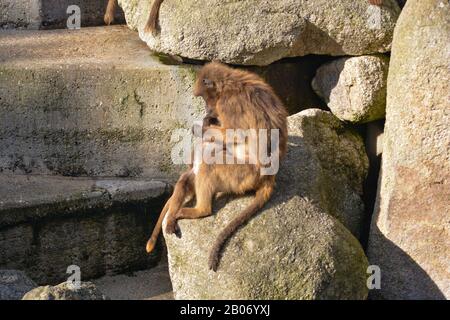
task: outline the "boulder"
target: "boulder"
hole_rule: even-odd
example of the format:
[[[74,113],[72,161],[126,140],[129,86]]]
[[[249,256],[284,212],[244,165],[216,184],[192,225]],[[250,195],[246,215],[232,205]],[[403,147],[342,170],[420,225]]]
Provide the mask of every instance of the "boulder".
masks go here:
[[[169,269],[176,299],[365,299],[367,294],[366,279],[367,260],[358,241],[344,225],[357,232],[363,213],[360,196],[362,181],[367,169],[367,159],[361,139],[352,131],[344,127],[331,113],[315,109],[309,109],[289,118],[289,151],[277,177],[277,187],[272,198],[259,214],[233,236],[225,247],[217,273],[208,270],[208,255],[212,244],[221,230],[249,204],[251,196],[220,200],[215,203],[214,215],[203,219],[178,221],[182,238],[165,234],[168,251]]]
[[[365,56],[342,58],[333,61],[320,67],[317,71],[315,77],[312,82],[312,86],[318,95],[324,99],[332,113],[341,120],[356,123],[361,123],[368,122],[384,118],[386,101],[386,91],[389,62],[389,58],[382,55],[375,55],[371,56]]]
[[[60,284],[55,286],[44,286],[38,287],[30,291],[23,296],[22,300],[106,300],[108,299],[93,283],[89,282],[82,282],[79,288],[76,288],[72,283],[68,282],[64,282]]]
[[[450,33],[450,5],[448,1],[440,0],[408,0],[404,8],[395,31],[388,79],[386,119],[382,163],[382,171],[369,241],[368,253],[371,264],[378,265],[381,271],[381,290],[374,290],[374,298],[395,299],[450,299],[450,227],[449,218],[450,180],[449,113],[450,71],[449,67],[450,55],[449,45]]]
[[[0,270],[0,300],[21,300],[25,293],[31,290],[37,286],[30,278],[28,278],[24,272],[16,270]]]
[[[370,6],[366,0],[318,0],[314,1],[284,0],[275,1],[265,0],[230,1],[214,0],[163,1],[159,16],[160,32],[156,37],[143,31],[152,1],[119,0],[119,4],[123,8],[128,26],[140,32],[140,37],[155,51],[178,55],[188,58],[206,60],[218,59],[228,63],[254,65],[267,65],[282,58],[312,54],[335,55],[358,55],[385,52],[390,50],[393,31],[400,9],[395,0],[385,0],[382,7]]]

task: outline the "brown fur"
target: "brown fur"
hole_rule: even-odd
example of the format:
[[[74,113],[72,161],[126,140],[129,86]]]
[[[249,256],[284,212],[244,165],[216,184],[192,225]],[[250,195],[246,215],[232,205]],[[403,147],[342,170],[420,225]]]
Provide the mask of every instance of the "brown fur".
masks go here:
[[[169,234],[177,232],[177,219],[193,219],[212,215],[212,200],[217,193],[242,194],[251,191],[256,191],[255,197],[251,204],[220,233],[210,253],[209,262],[209,268],[216,271],[222,247],[240,226],[244,224],[269,200],[275,185],[275,176],[260,176],[259,164],[209,164],[202,163],[196,175],[191,168],[182,175],[175,186],[173,194],[164,207],[150,239],[146,245],[149,253],[153,248],[160,230],[163,218],[167,214],[166,232]],[[217,116],[219,125],[214,124],[209,127],[223,131],[227,129],[280,129],[279,153],[281,158],[285,155],[287,147],[287,113],[283,105],[273,91],[271,87],[258,76],[252,73],[231,68],[217,62],[213,62],[203,67],[198,74],[194,91],[194,95],[203,97],[205,101],[208,115]],[[184,203],[196,196],[196,206],[192,208],[183,208]]]
[[[152,5],[148,19],[145,27],[145,31],[150,32],[154,35],[156,34],[157,30],[157,23],[159,15],[159,11],[163,0],[154,0],[152,4]]]
[[[383,4],[383,0],[368,0],[370,4],[375,5],[381,6]]]

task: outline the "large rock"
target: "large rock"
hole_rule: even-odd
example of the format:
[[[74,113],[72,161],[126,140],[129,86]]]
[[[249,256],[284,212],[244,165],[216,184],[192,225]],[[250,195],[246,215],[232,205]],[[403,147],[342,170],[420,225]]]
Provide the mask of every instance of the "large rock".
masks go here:
[[[327,105],[335,116],[342,120],[357,123],[368,122],[383,118],[385,114],[387,80],[389,64],[389,58],[382,55],[366,56],[342,58],[333,61],[320,67],[317,71],[315,78],[313,79],[312,86],[318,95],[323,98]]]
[[[36,285],[24,272],[16,270],[0,270],[0,300],[21,300],[25,293],[26,293],[36,287]]]
[[[450,5],[448,1],[440,0],[408,0],[402,13],[395,32],[388,80],[386,122],[383,151],[382,172],[369,242],[369,256],[371,264],[378,265],[381,269],[381,290],[374,290],[374,296],[389,299],[450,299],[450,226],[449,219],[450,179],[449,114],[450,72],[449,66],[450,56],[449,44],[450,34]]]
[[[215,205],[214,216],[197,220],[183,220],[179,222],[182,235],[180,239],[173,235],[165,237],[168,249],[169,269],[176,299],[365,299],[367,294],[366,279],[367,260],[357,239],[343,225],[357,231],[363,212],[360,198],[361,184],[367,169],[367,160],[361,140],[356,134],[342,126],[337,119],[328,112],[312,109],[290,117],[290,135],[288,155],[277,177],[277,186],[274,196],[261,212],[235,234],[226,245],[217,273],[208,270],[207,258],[212,244],[219,233],[231,219],[238,215],[250,201],[251,197],[220,201]]]
[[[64,282],[56,286],[44,286],[38,287],[25,294],[21,300],[105,300],[109,299],[92,283],[90,282],[82,282],[79,288],[76,288],[72,283]]]
[[[228,1],[216,0],[206,0],[164,1],[160,11],[160,19],[161,33],[155,37],[143,31],[150,7],[152,1],[118,0],[124,11],[129,27],[140,30],[140,37],[154,50],[194,59],[210,60],[215,59],[230,63],[240,64],[265,65],[285,57],[301,56],[309,54],[344,55],[356,55],[387,52],[390,48],[394,26],[400,10],[395,0],[386,0],[382,8],[370,6],[366,0],[318,0],[314,1],[284,0],[275,1],[267,0]],[[379,25],[373,23],[373,18],[377,21],[381,21]]]

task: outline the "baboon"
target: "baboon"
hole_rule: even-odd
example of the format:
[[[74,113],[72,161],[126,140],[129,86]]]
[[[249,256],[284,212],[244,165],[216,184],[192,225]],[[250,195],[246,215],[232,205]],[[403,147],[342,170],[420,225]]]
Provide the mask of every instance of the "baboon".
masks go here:
[[[178,232],[177,219],[194,219],[208,216],[212,214],[212,202],[215,195],[219,193],[242,195],[250,191],[255,191],[255,196],[250,205],[225,227],[218,236],[210,252],[208,263],[209,268],[216,272],[218,265],[222,247],[238,228],[251,219],[255,214],[270,198],[275,186],[275,175],[263,175],[260,170],[263,164],[258,160],[252,164],[208,164],[194,160],[193,166],[182,174],[175,186],[173,194],[164,207],[147,245],[147,252],[152,251],[160,231],[163,220],[166,215],[166,233],[171,234]],[[219,130],[221,139],[228,145],[234,141],[227,141],[226,129],[265,129],[269,131],[274,128],[279,130],[279,141],[275,146],[268,142],[266,147],[281,160],[285,156],[287,148],[287,113],[282,103],[267,83],[254,73],[232,68],[218,62],[213,62],[204,66],[198,73],[194,89],[194,95],[202,97],[205,102],[208,115],[205,121],[208,129]],[[191,208],[182,207],[186,201],[195,197],[196,201],[195,207]],[[244,145],[248,145],[249,141],[245,140]]]

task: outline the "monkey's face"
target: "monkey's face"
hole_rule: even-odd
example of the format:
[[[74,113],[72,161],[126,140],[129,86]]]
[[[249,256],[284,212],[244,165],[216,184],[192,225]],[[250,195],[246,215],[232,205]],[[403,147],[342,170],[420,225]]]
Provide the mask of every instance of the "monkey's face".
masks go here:
[[[197,79],[194,88],[194,96],[203,98],[206,104],[207,110],[208,113],[215,112],[215,106],[217,102],[217,95],[214,83],[213,81],[200,74]]]

